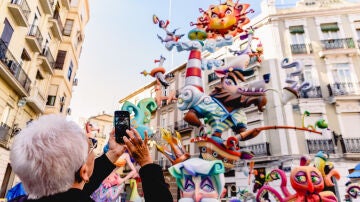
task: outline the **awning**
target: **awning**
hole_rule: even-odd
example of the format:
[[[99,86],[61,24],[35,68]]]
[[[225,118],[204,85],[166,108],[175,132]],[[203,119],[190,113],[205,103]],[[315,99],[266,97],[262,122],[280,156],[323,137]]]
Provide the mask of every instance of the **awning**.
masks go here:
[[[339,31],[339,27],[338,27],[337,23],[324,23],[326,24],[322,24],[320,25],[322,33],[323,32],[334,32]]]
[[[295,33],[302,34],[304,33],[304,29],[303,25],[298,25],[300,26],[290,26],[289,28],[289,32],[292,34],[297,34]]]

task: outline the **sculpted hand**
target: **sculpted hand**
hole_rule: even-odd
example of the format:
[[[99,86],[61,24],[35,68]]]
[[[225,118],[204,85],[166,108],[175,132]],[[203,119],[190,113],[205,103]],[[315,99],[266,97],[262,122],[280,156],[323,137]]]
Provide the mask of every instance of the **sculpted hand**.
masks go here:
[[[129,152],[136,161],[142,167],[145,165],[153,163],[150,154],[147,144],[148,140],[148,135],[146,131],[145,134],[145,138],[143,142],[138,132],[134,128],[130,128],[132,129],[126,131],[129,137],[124,136],[123,139]]]

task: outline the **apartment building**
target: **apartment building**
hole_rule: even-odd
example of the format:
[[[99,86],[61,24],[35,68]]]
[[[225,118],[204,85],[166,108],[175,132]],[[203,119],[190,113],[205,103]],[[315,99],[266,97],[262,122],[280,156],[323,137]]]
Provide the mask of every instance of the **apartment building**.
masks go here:
[[[270,73],[272,77],[266,87],[277,91],[267,91],[268,103],[264,112],[259,112],[256,107],[249,107],[244,110],[247,115],[249,129],[262,126],[273,125],[305,126],[312,125],[322,117],[329,125],[328,130],[323,130],[321,135],[295,130],[272,130],[264,131],[256,138],[240,143],[241,148],[251,149],[255,154],[255,167],[260,173],[268,172],[275,168],[282,168],[289,176],[291,168],[299,165],[299,159],[303,154],[313,158],[316,153],[321,150],[329,154],[330,159],[342,176],[335,189],[340,201],[344,200],[346,177],[349,173],[348,170],[354,167],[360,159],[360,137],[357,133],[360,129],[360,88],[359,84],[360,70],[360,3],[353,3],[341,0],[332,1],[324,0],[300,0],[293,6],[285,8],[277,1],[265,0],[261,3],[262,8],[261,13],[250,22],[249,26],[256,27],[255,36],[260,38],[264,51],[261,65],[256,61],[251,61],[249,67],[255,71],[254,75],[247,78],[249,82],[262,79],[262,75]],[[198,148],[189,141],[199,131],[182,120],[184,112],[177,109],[176,102],[163,98],[149,126],[154,127],[154,131],[158,136],[158,128],[161,127],[179,131],[183,138],[183,142],[190,153],[196,157],[199,153]],[[293,70],[281,68],[281,64],[284,58],[302,62],[302,74],[295,80],[300,84],[305,81],[310,83],[312,87],[308,92],[300,92],[300,98],[284,105],[279,97],[283,88],[290,85],[284,81]],[[155,89],[161,89],[161,95],[166,97],[172,91],[177,91],[183,87],[185,82],[185,63],[167,73],[167,79],[171,86],[156,88],[156,81],[147,86],[153,93],[143,94],[143,90],[138,90],[120,101],[120,104],[126,100],[136,101],[141,97],[151,96],[156,99]],[[239,161],[232,171],[226,173],[226,185],[228,189],[228,197],[238,194],[230,191],[232,186],[242,190],[253,191],[253,185],[247,186],[247,177],[243,172],[247,162]],[[205,92],[209,93],[220,81],[212,70],[204,70],[202,74]],[[232,55],[227,48],[223,48],[214,53],[203,53],[203,58],[210,59],[221,59]],[[164,173],[170,165],[158,151],[154,151],[154,157],[164,168]],[[231,49],[240,49],[246,46],[246,42],[236,39]],[[308,110],[311,114],[302,121],[302,115]],[[178,194],[173,190],[174,198]]]
[[[91,117],[85,119],[85,118],[80,119],[79,124],[84,127],[84,131],[86,131],[86,123],[88,122],[92,125],[93,131],[90,131],[91,135],[91,137],[96,139],[98,141],[98,145],[96,149],[94,151],[97,156],[101,155],[103,153],[103,149],[107,143],[109,138],[109,135],[113,127],[113,115],[107,114],[104,111],[103,113],[95,116],[91,116]]]
[[[84,28],[89,19],[89,6],[87,0],[2,0],[0,4],[0,118],[0,177],[1,187],[0,198],[4,196],[8,188],[12,186],[15,177],[9,163],[9,150],[13,136],[15,135],[30,122],[43,114],[58,113],[66,115],[72,111],[68,108],[72,95],[72,87],[77,85],[76,72],[78,68],[78,62],[81,52],[81,48],[84,37]]]

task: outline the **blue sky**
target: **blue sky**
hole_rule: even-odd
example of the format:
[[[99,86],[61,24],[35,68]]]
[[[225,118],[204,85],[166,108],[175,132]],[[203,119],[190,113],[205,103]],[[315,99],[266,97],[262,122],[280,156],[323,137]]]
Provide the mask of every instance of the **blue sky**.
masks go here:
[[[72,114],[71,118],[76,121],[81,117],[88,117],[96,115],[104,111],[110,114],[118,107],[118,101],[133,91],[147,84],[154,79],[151,77],[145,77],[139,73],[143,70],[150,70],[157,65],[152,62],[161,55],[167,58],[163,66],[169,71],[186,61],[188,53],[183,53],[173,52],[173,60],[170,52],[166,50],[157,38],[157,34],[164,37],[164,32],[152,23],[152,15],[155,14],[162,20],[170,19],[169,29],[180,28],[177,33],[182,33],[186,34],[191,29],[190,22],[195,22],[199,15],[199,8],[207,9],[210,4],[218,4],[220,0],[154,0],[150,1],[130,0],[115,0],[97,1],[89,0],[90,6],[90,20],[85,30],[85,39],[79,65],[80,65],[77,75],[79,82],[78,86],[73,88],[73,97],[71,102]],[[252,8],[256,13],[248,15],[251,18],[257,15],[260,11],[260,0],[242,0],[241,3],[250,3]],[[286,6],[293,5],[296,0],[278,0],[277,5],[285,1]]]

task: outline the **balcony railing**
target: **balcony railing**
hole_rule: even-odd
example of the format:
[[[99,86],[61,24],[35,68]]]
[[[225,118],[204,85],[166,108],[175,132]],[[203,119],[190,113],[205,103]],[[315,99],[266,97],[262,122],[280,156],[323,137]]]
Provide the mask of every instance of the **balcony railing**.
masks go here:
[[[26,39],[27,39],[31,47],[34,51],[40,52],[42,48],[43,37],[37,25],[32,25],[30,29],[29,33]]]
[[[8,148],[8,144],[10,137],[10,135],[11,127],[4,123],[0,123],[0,146],[5,147],[3,148]]]
[[[263,143],[250,145],[245,147],[242,147],[242,149],[246,149],[250,150],[257,156],[269,156],[271,155],[270,150],[269,144],[271,143],[265,142]]]
[[[22,26],[27,26],[27,23],[29,15],[31,12],[31,11],[28,4],[26,0],[14,0],[12,1],[11,2],[9,8],[13,15],[15,20]]]
[[[183,120],[179,121],[176,121],[174,127],[175,130],[180,131],[186,130],[188,129],[192,129],[191,125],[185,121]]]
[[[310,44],[291,44],[293,45],[289,45],[291,46],[291,50],[292,54],[309,54],[313,52],[312,45]]]
[[[314,86],[312,89],[306,92],[301,91],[300,94],[300,98],[322,98],[322,95],[320,86]]]
[[[343,82],[341,83],[328,84],[327,86],[329,91],[329,96],[334,96],[353,95],[359,95],[360,93],[360,87],[359,82]]]
[[[344,149],[344,153],[360,153],[360,138],[343,138],[342,141],[343,141],[342,143],[344,148],[342,149]]]
[[[212,74],[211,72],[208,76],[208,83],[212,82],[213,81],[220,79],[219,78],[215,73],[214,71]]]
[[[48,48],[44,48],[41,54],[42,57],[43,55],[46,59],[48,63],[50,68],[51,68],[51,70],[54,68],[55,62],[54,58],[51,53],[51,52]]]
[[[355,44],[353,39],[351,38],[345,38],[341,39],[335,39],[321,40],[321,42],[323,49],[327,50],[332,49],[340,49],[355,48]]]
[[[333,140],[331,139],[307,139],[307,145],[309,154],[315,154],[320,151],[323,151],[327,153],[335,153],[335,149]]]
[[[60,17],[59,13],[60,12],[56,10],[54,13],[52,20],[51,18],[50,21],[50,22],[54,24],[51,26],[51,30],[52,30],[55,36],[61,39],[63,30],[64,29],[63,24]]]
[[[6,44],[0,38],[0,60],[7,68],[14,77],[25,90],[29,94],[31,81],[28,76],[14,57],[8,48]]]
[[[54,0],[39,0],[42,7],[45,13],[48,14],[52,15],[53,10]]]
[[[167,170],[168,168],[172,166],[171,162],[167,159],[164,157],[165,158],[158,160],[153,161],[160,166],[163,170]],[[162,155],[161,153],[160,155]]]

